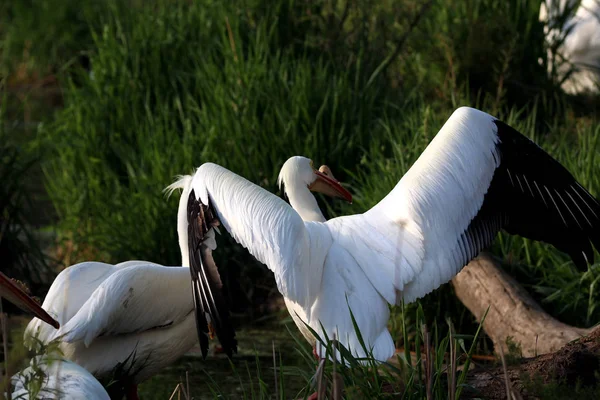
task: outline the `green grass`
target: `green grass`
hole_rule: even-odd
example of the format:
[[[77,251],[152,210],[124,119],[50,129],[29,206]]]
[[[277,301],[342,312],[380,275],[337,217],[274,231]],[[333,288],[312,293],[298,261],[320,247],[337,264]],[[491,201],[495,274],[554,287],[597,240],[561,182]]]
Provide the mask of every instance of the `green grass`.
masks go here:
[[[8,377],[18,378],[27,392],[23,395],[12,399],[31,398],[37,398],[43,394],[58,396],[57,388],[48,389],[45,385],[47,383],[48,377],[44,367],[50,365],[63,357],[62,351],[60,350],[58,341],[54,341],[45,344],[40,342],[37,338],[30,338],[35,344],[31,350],[27,349],[22,339],[24,334],[25,326],[13,323],[9,323],[5,326],[2,325],[8,320],[3,317],[0,321],[0,332],[7,331],[7,337],[0,337],[0,342],[4,346],[4,340],[7,340],[8,354],[2,354],[2,374],[0,377],[0,399],[5,399],[4,395],[9,387]],[[12,394],[14,387],[10,386]],[[8,346],[9,342],[13,346]],[[9,375],[6,374],[8,369]]]
[[[451,390],[457,399],[465,388],[466,373],[481,331],[481,324],[474,335],[459,335],[450,330],[438,341],[433,333],[438,330],[436,324],[430,331],[424,323],[423,309],[418,308],[414,316],[418,326],[415,336],[410,340],[405,332],[406,345],[416,350],[416,360],[408,350],[403,354],[398,354],[393,362],[380,363],[373,360],[372,354],[363,341],[359,339],[367,357],[357,358],[332,337],[321,337],[312,331],[319,342],[326,347],[326,354],[332,358],[326,361],[321,371],[316,373],[318,365],[308,344],[296,331],[295,327],[290,329],[290,334],[295,341],[296,352],[303,365],[291,366],[283,363],[281,353],[274,352],[273,362],[267,362],[256,357],[254,363],[232,363],[226,385],[206,374],[211,394],[190,391],[192,395],[202,398],[282,399],[295,398],[306,398],[319,389],[331,396],[334,387],[343,391],[344,399],[389,398],[423,399],[430,392],[432,399],[447,399]],[[288,385],[291,379],[300,380],[300,388]],[[361,339],[360,332],[355,323],[354,328]],[[460,371],[456,367],[463,365],[464,369]],[[195,379],[201,379],[196,372]],[[430,361],[426,367],[427,356]]]
[[[79,50],[84,38],[78,35],[86,31],[84,21],[80,20],[81,16],[75,1],[65,2],[48,0],[42,1],[9,1],[3,2],[0,8],[2,12],[0,31],[3,37],[1,58],[4,71],[15,68],[18,63],[25,63],[30,69],[43,70],[48,70],[55,66],[63,64]],[[83,3],[81,10],[86,11],[92,2]]]
[[[2,262],[2,272],[12,277],[29,283],[33,289],[45,284],[48,279],[52,277],[52,272],[49,267],[49,259],[41,250],[37,239],[34,235],[34,221],[30,214],[36,200],[36,196],[27,191],[26,183],[33,165],[38,161],[37,155],[21,144],[13,140],[1,122],[5,113],[4,100],[0,104],[0,182],[3,182],[0,186],[0,258]],[[6,97],[0,83],[0,96]]]

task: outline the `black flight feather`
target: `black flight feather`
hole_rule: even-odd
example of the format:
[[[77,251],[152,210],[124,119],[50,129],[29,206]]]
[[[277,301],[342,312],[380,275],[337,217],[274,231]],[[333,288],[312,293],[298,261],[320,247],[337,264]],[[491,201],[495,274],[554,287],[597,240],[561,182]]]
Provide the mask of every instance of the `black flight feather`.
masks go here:
[[[500,162],[494,174],[480,210],[459,241],[460,253],[464,258],[465,264],[483,249],[491,244],[499,230],[503,229],[509,233],[548,243],[569,255],[578,268],[586,269],[588,263],[593,263],[594,256],[592,245],[600,251],[600,202],[578,183],[568,170],[532,141],[505,123],[495,120],[499,140],[495,149],[500,157]]]
[[[235,331],[229,319],[229,310],[222,291],[222,282],[210,248],[203,244],[206,234],[210,228],[210,223],[216,221],[212,209],[196,199],[194,189],[189,195],[187,208],[188,228],[188,239],[190,266],[190,270],[192,281],[197,331],[203,358],[207,358],[208,344],[211,327],[215,332],[226,354],[230,357],[237,352],[237,341],[235,337]]]

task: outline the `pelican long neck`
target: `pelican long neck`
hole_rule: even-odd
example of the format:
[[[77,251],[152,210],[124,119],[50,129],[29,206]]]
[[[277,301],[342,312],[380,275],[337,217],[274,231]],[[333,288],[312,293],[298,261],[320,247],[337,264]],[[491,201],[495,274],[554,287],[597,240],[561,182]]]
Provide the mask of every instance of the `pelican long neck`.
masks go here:
[[[326,220],[322,213],[314,196],[310,191],[307,186],[301,183],[291,182],[284,182],[285,190],[291,205],[304,221],[326,222]]]
[[[180,198],[177,219],[177,227],[179,243],[182,259],[182,266],[189,267],[189,255],[188,234],[187,205],[191,187],[192,176],[189,176],[189,180],[186,180]]]

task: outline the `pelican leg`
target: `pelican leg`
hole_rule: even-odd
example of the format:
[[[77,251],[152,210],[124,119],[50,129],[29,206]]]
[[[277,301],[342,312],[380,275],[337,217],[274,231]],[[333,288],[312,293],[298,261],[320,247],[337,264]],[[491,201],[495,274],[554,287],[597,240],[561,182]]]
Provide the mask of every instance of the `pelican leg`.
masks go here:
[[[315,355],[319,361],[318,368],[317,366],[316,372],[311,379],[311,386],[316,387],[316,391],[307,398],[307,400],[316,400],[320,398],[324,398],[324,394],[326,389],[325,382],[323,381],[323,377],[325,362],[325,358],[319,358],[316,354],[315,350]],[[319,393],[323,393],[323,396],[319,397]]]
[[[315,392],[311,394],[307,399],[308,400],[317,400],[318,398],[318,392]]]
[[[138,392],[137,387],[138,389],[138,385],[136,384],[129,384],[127,388],[126,399],[129,400],[139,400]]]

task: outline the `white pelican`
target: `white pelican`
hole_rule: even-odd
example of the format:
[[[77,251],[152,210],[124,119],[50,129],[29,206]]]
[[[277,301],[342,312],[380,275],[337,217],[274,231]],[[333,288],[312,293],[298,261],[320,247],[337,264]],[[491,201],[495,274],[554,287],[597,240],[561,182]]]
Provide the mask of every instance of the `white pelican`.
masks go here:
[[[87,371],[74,363],[60,359],[49,361],[51,359],[44,356],[31,360],[31,366],[12,377],[11,382],[13,389],[11,399],[28,399],[30,391],[36,391],[38,395],[46,399],[63,399],[82,400],[86,399],[101,400],[109,400],[108,394],[99,382]],[[5,298],[23,310],[33,314],[55,329],[59,327],[59,323],[55,320],[18,286],[5,275],[0,272],[0,297]],[[31,368],[34,364],[38,368]]]
[[[48,343],[56,339],[61,339],[60,347],[66,358],[77,363],[99,378],[113,378],[113,371],[120,363],[123,374],[118,385],[112,386],[116,393],[125,392],[128,398],[137,398],[137,384],[147,379],[188,352],[199,340],[189,333],[195,330],[194,298],[190,283],[189,253],[185,242],[185,251],[182,255],[182,267],[168,267],[145,261],[129,261],[114,265],[96,262],[85,262],[66,268],[55,279],[42,306],[63,325],[59,331],[49,329],[37,319],[31,320],[26,331],[26,340],[31,336],[37,336],[42,343]],[[304,179],[294,168],[296,164],[293,157],[282,167],[280,183],[286,186],[293,202],[297,199],[292,190],[300,179]],[[232,328],[216,325],[215,329],[226,353],[230,356],[237,348]],[[208,337],[201,336],[201,350],[205,358],[208,350]],[[179,209],[185,213],[188,196],[181,196]],[[227,322],[228,311],[224,304],[220,316]],[[336,181],[336,185],[347,199],[349,195]],[[203,259],[205,264],[214,263],[209,255]],[[320,184],[316,184],[314,190],[328,191]],[[300,213],[304,213],[301,200],[297,205]],[[220,289],[210,293],[215,297],[220,295]],[[323,175],[332,173],[324,165]],[[209,251],[214,245],[204,242]],[[186,217],[178,215],[178,221]],[[306,218],[317,218],[315,214]]]
[[[335,218],[325,222],[306,222],[283,200],[222,167],[211,163],[202,164],[193,176],[184,177],[174,184],[185,187],[182,196],[188,199],[186,209],[180,201],[178,232],[182,248],[188,244],[192,272],[197,274],[197,281],[206,280],[207,274],[196,251],[211,228],[220,224],[255,257],[273,271],[279,291],[288,299],[301,306],[307,324],[321,335],[336,336],[339,342],[360,358],[365,355],[354,330],[348,306],[352,310],[366,345],[376,360],[385,361],[394,354],[394,344],[387,327],[389,315],[388,303],[410,302],[425,295],[449,280],[467,263],[492,242],[500,230],[549,243],[568,254],[579,268],[594,260],[592,245],[600,249],[600,204],[564,167],[531,141],[506,124],[479,110],[463,107],[456,110],[412,167],[389,194],[366,213]],[[305,163],[305,194],[316,177],[310,163]],[[324,358],[324,350],[319,344],[315,352]]]
[[[349,202],[352,202],[352,195],[340,185],[333,175],[329,167],[325,165],[321,166],[318,171],[314,171],[314,176],[301,180],[291,178],[303,174],[298,171],[305,171],[304,174],[308,175],[308,167],[312,167],[311,160],[304,157],[297,156],[289,159],[282,168],[278,179],[278,183],[282,191],[288,199],[292,207],[304,221],[326,222],[326,219],[322,213],[314,197],[310,191],[316,188],[328,195],[344,199]],[[307,341],[315,348],[316,343],[316,339],[307,327],[305,323],[307,319],[304,309],[301,305],[285,296],[283,296],[285,304],[294,322]],[[311,182],[311,178],[315,180],[307,186],[306,182]]]
[[[32,360],[29,367],[12,377],[11,382],[13,389],[11,399],[36,399],[40,398],[47,399],[82,400],[110,400],[109,395],[102,385],[85,369],[73,362],[60,358],[55,359],[51,357],[39,356]],[[35,397],[29,396],[37,393]]]
[[[208,347],[207,336],[211,330],[215,330],[222,344],[221,336],[231,336],[233,331],[227,320],[222,319],[227,310],[220,295],[222,285],[218,271],[211,254],[216,247],[212,227],[217,227],[219,223],[212,213],[212,209],[204,206],[191,195],[193,191],[192,176],[182,176],[182,177],[167,188],[172,191],[178,188],[182,189],[178,214],[178,230],[180,246],[185,263],[190,265],[196,310],[198,334],[202,348]],[[353,197],[333,176],[330,169],[325,165],[316,171],[311,160],[304,157],[297,156],[288,159],[281,169],[278,181],[290,201],[291,209],[297,217],[306,222],[324,222],[325,219],[319,208],[316,200],[310,191],[317,191],[333,197],[339,197],[351,202]],[[303,306],[280,290],[283,295],[286,305],[294,321],[307,340],[314,345],[315,339],[304,322],[306,314]],[[283,203],[283,201],[265,190],[260,190]],[[187,260],[185,254],[190,254]]]
[[[557,45],[559,57],[563,58],[567,63],[559,63],[557,71],[559,80],[565,79],[562,85],[563,90],[570,94],[574,94],[585,91],[597,93],[600,80],[600,0],[582,0],[578,5],[578,0],[547,0],[541,4],[539,17],[540,21],[546,23],[544,30],[547,42],[551,45]],[[562,21],[561,17],[569,10],[575,11],[570,18]],[[551,63],[552,53],[548,48],[548,67],[550,72],[552,67]],[[566,76],[571,67],[571,63],[574,68],[572,75]]]
[[[137,399],[137,384],[149,378],[178,359],[197,343],[197,339],[188,333],[194,331],[195,322],[189,269],[181,267],[168,267],[145,261],[128,261],[116,265],[94,262],[85,262],[68,267],[59,274],[51,286],[42,306],[61,323],[61,328],[57,331],[48,329],[36,318],[30,322],[25,333],[25,342],[33,346],[30,337],[37,337],[43,344],[60,339],[60,348],[65,358],[78,364],[99,379],[113,380],[113,384],[107,389],[116,397],[124,395],[131,399]]]

